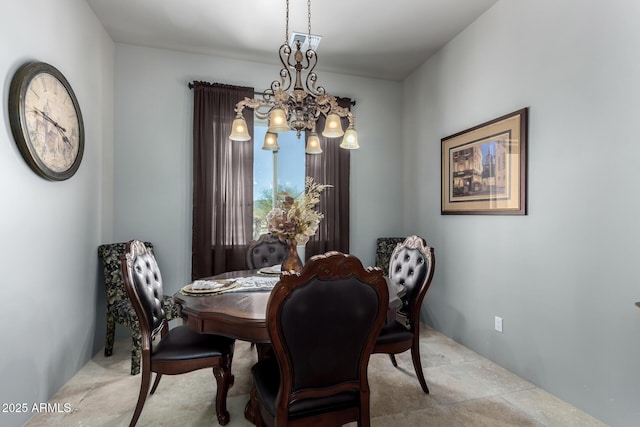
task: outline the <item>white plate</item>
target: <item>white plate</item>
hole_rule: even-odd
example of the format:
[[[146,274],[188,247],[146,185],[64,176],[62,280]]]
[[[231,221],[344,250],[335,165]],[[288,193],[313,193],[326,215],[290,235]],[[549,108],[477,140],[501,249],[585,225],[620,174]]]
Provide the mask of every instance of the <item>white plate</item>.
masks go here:
[[[273,270],[275,269],[272,267],[264,267],[259,269],[258,271],[260,274],[271,275],[280,275],[281,272],[280,267],[281,266],[277,266],[277,270]]]
[[[182,290],[184,293],[197,295],[206,294],[216,293],[234,288],[238,283],[234,280],[216,280],[215,282],[221,285],[212,288],[202,289],[193,289],[193,284],[189,284],[183,287]]]

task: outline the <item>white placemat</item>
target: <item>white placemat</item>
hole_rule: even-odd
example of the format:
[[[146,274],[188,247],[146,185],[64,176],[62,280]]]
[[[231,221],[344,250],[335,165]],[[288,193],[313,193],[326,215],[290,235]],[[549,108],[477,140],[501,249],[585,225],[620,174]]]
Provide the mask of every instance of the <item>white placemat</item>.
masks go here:
[[[275,285],[279,280],[279,277],[251,276],[249,277],[239,278],[235,279],[236,283],[240,285],[226,291],[227,292],[269,291],[272,290]]]

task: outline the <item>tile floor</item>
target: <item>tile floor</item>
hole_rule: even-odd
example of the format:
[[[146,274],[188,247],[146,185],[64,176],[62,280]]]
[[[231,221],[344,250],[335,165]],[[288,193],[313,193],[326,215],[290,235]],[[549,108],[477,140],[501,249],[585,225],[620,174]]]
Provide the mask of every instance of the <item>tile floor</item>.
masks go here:
[[[369,368],[372,426],[563,426],[604,426],[601,422],[455,342],[427,327],[422,327],[421,350],[426,379],[430,389],[430,395],[423,394],[414,373],[409,351],[397,357],[399,369],[393,367],[387,355],[372,355]],[[135,406],[139,389],[140,376],[130,376],[129,340],[116,341],[114,355],[106,359],[100,352],[53,396],[49,403],[70,404],[70,413],[39,413],[26,423],[28,427],[51,426],[128,426]],[[215,383],[211,370],[202,370],[178,376],[164,376],[155,394],[147,398],[138,426],[217,426],[214,407]],[[256,360],[255,351],[250,348],[248,343],[237,341],[233,365],[235,384],[229,391],[228,406],[231,416],[229,427],[252,425],[244,419],[243,414],[251,383],[249,368]]]

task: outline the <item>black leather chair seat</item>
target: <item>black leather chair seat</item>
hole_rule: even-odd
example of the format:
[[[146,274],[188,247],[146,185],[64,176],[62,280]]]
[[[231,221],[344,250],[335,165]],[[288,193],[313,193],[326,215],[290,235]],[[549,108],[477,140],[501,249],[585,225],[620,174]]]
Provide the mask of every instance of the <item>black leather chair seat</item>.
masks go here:
[[[278,391],[280,384],[280,376],[277,361],[274,357],[258,362],[252,367],[252,371],[255,387],[259,398],[263,403],[268,412],[274,416],[276,411],[275,404]],[[353,406],[357,404],[359,398],[357,393],[353,392],[345,392],[323,398],[311,399],[302,399],[291,404],[290,409],[290,419],[310,416],[316,413],[321,413]]]
[[[224,354],[231,354],[235,340],[217,335],[200,334],[189,329],[188,326],[183,325],[171,329],[163,338],[154,349],[152,356],[154,361],[167,361],[190,360],[199,358],[216,357],[220,357]]]
[[[413,338],[413,333],[410,331],[400,323],[395,321],[387,325],[384,325],[376,341],[376,345],[382,345],[397,342],[408,340],[410,342]]]

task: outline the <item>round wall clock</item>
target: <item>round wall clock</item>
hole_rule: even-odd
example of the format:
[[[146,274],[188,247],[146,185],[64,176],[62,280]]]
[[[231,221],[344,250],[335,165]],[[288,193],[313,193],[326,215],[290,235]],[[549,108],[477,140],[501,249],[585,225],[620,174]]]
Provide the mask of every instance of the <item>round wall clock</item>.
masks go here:
[[[8,109],[12,132],[21,153],[31,168],[42,177],[51,180],[66,180],[75,174],[81,162],[84,148],[84,129],[82,116],[77,99],[70,85],[61,72],[51,65],[41,62],[31,62],[23,65],[16,71],[10,86]]]

